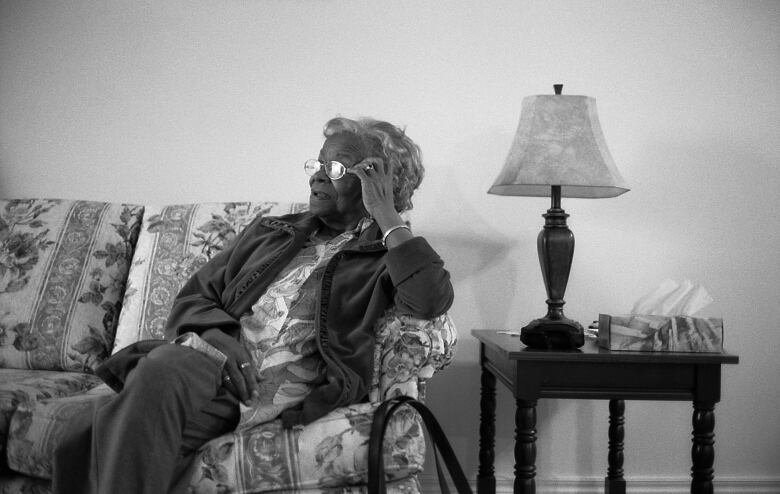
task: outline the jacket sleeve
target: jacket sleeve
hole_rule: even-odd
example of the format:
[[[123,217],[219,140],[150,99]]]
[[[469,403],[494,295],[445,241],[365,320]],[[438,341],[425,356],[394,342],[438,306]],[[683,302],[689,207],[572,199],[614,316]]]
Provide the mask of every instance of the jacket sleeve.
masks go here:
[[[185,284],[180,291],[175,300],[166,324],[165,334],[166,339],[170,340],[184,333],[193,332],[199,335],[209,329],[217,328],[237,338],[240,331],[240,321],[225,309],[224,290],[235,274],[228,266],[231,259],[253,224],[249,224],[234,240],[194,274]]]
[[[389,250],[386,259],[387,269],[395,289],[395,304],[399,311],[419,318],[428,319],[442,315],[451,307],[454,297],[454,293],[449,273],[444,267],[444,263],[436,252],[423,237],[417,236]]]

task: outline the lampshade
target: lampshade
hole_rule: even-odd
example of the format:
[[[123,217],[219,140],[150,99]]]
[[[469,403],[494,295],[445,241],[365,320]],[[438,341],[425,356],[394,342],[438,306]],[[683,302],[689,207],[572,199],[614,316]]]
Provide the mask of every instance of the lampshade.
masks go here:
[[[604,198],[617,196],[629,190],[617,169],[607,148],[597,114],[595,99],[587,96],[554,94],[529,96],[523,99],[520,120],[513,143],[501,172],[488,192],[492,194],[526,196],[551,196],[551,185],[560,185],[562,197],[589,198]]]

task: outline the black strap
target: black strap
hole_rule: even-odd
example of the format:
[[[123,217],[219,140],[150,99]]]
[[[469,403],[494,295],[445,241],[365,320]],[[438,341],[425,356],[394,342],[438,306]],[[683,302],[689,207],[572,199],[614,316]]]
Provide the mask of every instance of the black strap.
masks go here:
[[[449,494],[449,488],[439,458],[438,449],[458,494],[473,494],[469,483],[446,436],[438,422],[430,410],[420,402],[408,396],[400,396],[384,401],[376,410],[373,418],[369,441],[368,480],[368,494],[386,494],[384,466],[382,451],[382,445],[386,428],[390,418],[400,406],[407,405],[413,408],[419,413],[428,432],[433,445],[440,487],[443,494]]]

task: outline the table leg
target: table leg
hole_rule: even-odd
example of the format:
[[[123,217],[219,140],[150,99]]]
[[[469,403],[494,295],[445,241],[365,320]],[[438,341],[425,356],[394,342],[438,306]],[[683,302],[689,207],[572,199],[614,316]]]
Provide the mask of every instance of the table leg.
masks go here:
[[[626,494],[626,484],[623,475],[623,465],[624,457],[623,453],[624,445],[624,415],[625,407],[624,400],[618,399],[611,399],[609,403],[608,457],[608,471],[605,480],[605,494]]]
[[[479,466],[477,480],[477,494],[496,494],[496,483],[494,473],[494,461],[496,396],[496,379],[494,375],[483,368],[481,377],[480,422],[479,435],[480,433]]]
[[[516,426],[515,451],[515,471],[514,494],[535,494],[536,490],[535,480],[536,438],[536,401],[516,400],[516,414],[515,418]]]
[[[714,459],[714,403],[708,402],[694,402],[693,422],[692,473],[691,494],[713,494],[713,487],[714,471],[713,467]]]

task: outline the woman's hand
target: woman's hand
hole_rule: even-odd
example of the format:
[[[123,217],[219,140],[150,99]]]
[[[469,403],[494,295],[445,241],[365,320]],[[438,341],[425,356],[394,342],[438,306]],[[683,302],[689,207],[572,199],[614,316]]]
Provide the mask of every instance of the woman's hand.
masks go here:
[[[222,352],[227,358],[223,371],[223,386],[231,393],[247,405],[259,396],[258,385],[255,373],[255,367],[251,357],[238,340],[218,329],[210,329],[201,334],[201,338]]]
[[[383,159],[378,157],[370,157],[347,169],[347,172],[355,175],[361,180],[362,196],[364,206],[369,214],[375,218],[387,214],[388,210],[395,212],[393,200],[393,177],[390,163]]]
[[[348,169],[347,172],[356,175],[361,180],[363,202],[367,211],[376,222],[383,232],[387,232],[391,228],[405,223],[394,207],[392,164],[378,157],[369,157]],[[409,228],[404,229],[394,229],[392,234],[387,239],[386,245],[389,249],[414,237]]]

